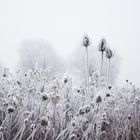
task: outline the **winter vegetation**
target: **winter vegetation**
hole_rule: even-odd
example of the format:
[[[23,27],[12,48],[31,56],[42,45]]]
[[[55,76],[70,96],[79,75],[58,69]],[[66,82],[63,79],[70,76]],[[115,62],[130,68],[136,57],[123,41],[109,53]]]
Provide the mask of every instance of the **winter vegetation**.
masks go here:
[[[127,79],[122,87],[116,87],[114,83],[118,73],[118,64],[117,55],[109,46],[105,38],[102,39],[98,44],[98,48],[94,48],[91,40],[86,34],[83,38],[79,51],[76,51],[75,56],[71,62],[70,68],[66,70],[51,47],[47,44],[43,42],[27,41],[24,42],[21,51],[19,67],[15,73],[11,73],[8,68],[4,68],[0,76],[0,140],[140,140],[140,90]]]

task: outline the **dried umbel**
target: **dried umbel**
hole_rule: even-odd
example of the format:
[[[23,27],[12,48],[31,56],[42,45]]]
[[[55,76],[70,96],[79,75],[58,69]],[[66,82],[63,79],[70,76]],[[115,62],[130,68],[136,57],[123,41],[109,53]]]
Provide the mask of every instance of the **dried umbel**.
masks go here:
[[[83,46],[86,47],[90,46],[91,42],[88,36],[86,34],[83,39]]]
[[[51,97],[51,99],[54,104],[58,103],[60,99],[60,95],[58,94],[53,94]]]
[[[11,106],[9,106],[8,109],[8,113],[12,113],[15,112],[15,108]]]
[[[99,44],[99,51],[103,52],[106,51],[106,45],[107,47],[106,42],[106,40],[103,38]]]
[[[41,125],[44,126],[48,126],[48,118],[45,116],[44,115],[41,119]]]
[[[107,48],[106,51],[106,56],[109,60],[110,59],[113,57],[113,53],[111,49],[109,48]]]

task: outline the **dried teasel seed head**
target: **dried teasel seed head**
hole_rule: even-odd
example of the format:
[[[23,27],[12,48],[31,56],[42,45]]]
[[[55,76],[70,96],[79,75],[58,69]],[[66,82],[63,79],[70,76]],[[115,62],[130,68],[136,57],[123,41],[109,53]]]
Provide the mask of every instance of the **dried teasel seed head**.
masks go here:
[[[101,103],[102,101],[102,99],[100,95],[98,97],[97,95],[96,102],[97,103]]]
[[[82,115],[86,113],[85,110],[85,108],[80,108],[79,111],[79,115]]]
[[[109,60],[110,59],[113,57],[113,53],[111,49],[107,48],[106,51],[106,56]]]
[[[42,101],[46,101],[49,100],[49,96],[48,98],[47,94],[43,93],[42,96]]]
[[[107,47],[106,43],[106,39],[103,38],[103,40],[102,38],[99,44],[99,51],[103,52],[106,51],[106,45]]]
[[[8,113],[12,113],[15,112],[15,108],[11,106],[9,106],[8,109]]]
[[[41,125],[44,126],[48,126],[48,118],[45,116],[44,115],[41,119]]]
[[[91,42],[88,36],[86,34],[83,39],[83,46],[86,47],[90,46]]]

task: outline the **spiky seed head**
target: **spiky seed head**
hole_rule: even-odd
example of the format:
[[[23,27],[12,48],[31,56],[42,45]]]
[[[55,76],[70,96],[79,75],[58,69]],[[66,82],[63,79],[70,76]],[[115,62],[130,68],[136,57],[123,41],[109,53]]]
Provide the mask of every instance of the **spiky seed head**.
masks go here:
[[[44,92],[42,96],[42,101],[47,101],[49,98]]]
[[[80,108],[79,111],[79,115],[81,115],[85,114],[85,108]]]
[[[106,51],[106,45],[107,47],[106,42],[106,40],[104,38],[100,41],[99,46],[99,51],[103,52]]]
[[[102,99],[100,95],[98,97],[97,95],[96,102],[97,103],[101,103],[102,101]]]
[[[111,49],[107,48],[106,51],[106,56],[109,60],[110,59],[113,57],[113,53]]]
[[[9,106],[8,109],[8,113],[12,113],[15,112],[15,108],[11,106]]]
[[[47,126],[48,124],[48,118],[45,116],[44,115],[41,119],[41,125],[43,126]]]
[[[86,47],[90,46],[91,42],[88,36],[86,34],[83,39],[83,46]]]

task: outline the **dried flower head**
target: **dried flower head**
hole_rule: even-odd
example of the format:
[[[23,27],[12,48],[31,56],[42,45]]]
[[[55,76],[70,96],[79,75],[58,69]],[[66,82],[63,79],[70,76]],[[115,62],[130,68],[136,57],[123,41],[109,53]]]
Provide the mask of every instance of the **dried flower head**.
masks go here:
[[[28,125],[29,121],[30,120],[26,119],[24,121],[25,125]]]
[[[42,96],[42,101],[46,101],[50,98],[46,95],[48,94],[43,93]]]
[[[68,80],[67,78],[64,78],[64,82],[65,84],[69,81]]]
[[[99,51],[103,52],[106,51],[106,40],[103,38],[99,44]]]
[[[132,116],[130,113],[128,116],[128,120],[130,120]]]
[[[111,49],[107,48],[106,51],[106,56],[109,60],[110,59],[113,57],[113,53]]]
[[[80,108],[79,111],[79,115],[82,115],[86,113],[85,110],[85,108]]]
[[[11,106],[9,106],[8,109],[8,113],[12,113],[15,112],[15,108]]]
[[[111,96],[108,92],[106,95],[106,97],[110,97]]]
[[[75,127],[77,125],[76,122],[77,121],[72,121],[71,123],[72,127]]]
[[[44,115],[41,119],[41,125],[44,126],[48,126],[48,118],[45,116]]]
[[[88,36],[86,34],[83,39],[83,46],[86,47],[90,46],[91,42]]]
[[[60,99],[60,95],[58,94],[53,94],[51,97],[51,99],[54,104],[58,103]]]
[[[97,95],[96,102],[97,103],[101,103],[102,101],[102,99],[100,95],[98,97]]]
[[[85,107],[85,112],[88,113],[90,112],[90,107],[88,106]]]

